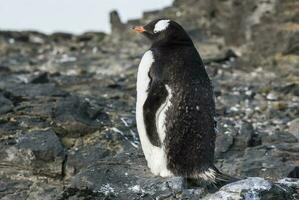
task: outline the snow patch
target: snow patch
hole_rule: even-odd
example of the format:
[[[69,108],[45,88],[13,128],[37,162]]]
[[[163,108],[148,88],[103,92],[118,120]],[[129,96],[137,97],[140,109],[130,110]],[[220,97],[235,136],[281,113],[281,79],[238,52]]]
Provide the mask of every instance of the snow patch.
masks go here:
[[[111,187],[109,183],[102,185],[98,191],[99,192],[105,194],[106,196],[111,193],[115,193],[115,192],[114,188]]]
[[[137,193],[144,192],[144,191],[141,187],[140,185],[134,185],[136,186],[132,186],[128,188],[128,189],[134,193]]]

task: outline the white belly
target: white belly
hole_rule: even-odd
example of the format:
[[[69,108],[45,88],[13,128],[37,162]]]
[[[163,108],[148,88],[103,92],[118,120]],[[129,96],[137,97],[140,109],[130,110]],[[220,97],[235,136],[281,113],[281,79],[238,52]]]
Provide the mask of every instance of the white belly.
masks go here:
[[[148,73],[154,61],[154,59],[152,51],[147,51],[144,55],[141,61],[138,69],[137,82],[137,94],[136,113],[136,117],[137,127],[140,139],[143,152],[147,161],[148,166],[153,174],[162,176],[163,177],[171,176],[172,174],[167,168],[167,160],[164,146],[163,141],[165,137],[165,128],[164,124],[165,116],[165,112],[170,104],[169,100],[171,96],[170,89],[166,86],[169,94],[170,94],[166,100],[161,106],[158,110],[156,117],[157,133],[158,132],[160,140],[162,141],[162,147],[157,147],[151,144],[151,143],[147,136],[145,126],[143,114],[143,106],[146,100],[148,95],[147,91],[150,80]]]

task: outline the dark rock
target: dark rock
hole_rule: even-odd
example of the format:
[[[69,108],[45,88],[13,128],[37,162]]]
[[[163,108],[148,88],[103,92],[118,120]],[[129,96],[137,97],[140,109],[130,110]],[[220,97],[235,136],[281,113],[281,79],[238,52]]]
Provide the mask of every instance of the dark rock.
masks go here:
[[[126,176],[126,170],[128,166],[125,164],[120,163],[116,161],[115,163],[107,161],[96,166],[91,166],[77,174],[72,182],[72,187],[80,189],[88,189],[92,191],[104,194],[106,196],[110,196],[125,195],[123,194],[116,194],[120,192],[125,193],[129,187],[136,182],[136,178],[130,174]]]
[[[262,138],[262,142],[263,144],[267,144],[284,143],[282,142],[290,143],[294,143],[298,141],[296,137],[291,134],[287,132],[277,132],[277,131],[270,134],[263,134]]]
[[[93,191],[89,189],[82,189],[72,188],[68,188],[64,190],[59,200],[72,199],[81,199],[79,200],[88,199],[92,200],[101,199],[112,199],[116,196],[109,195],[105,196],[104,194]]]
[[[259,134],[256,134],[251,123],[245,122],[244,121],[241,125],[239,134],[236,139],[236,143],[238,141],[240,141],[240,143],[244,143],[239,145],[244,146],[250,146],[248,147],[256,146],[261,144],[261,140],[258,135]]]
[[[82,190],[86,189],[95,193],[103,195],[107,197],[113,197],[119,199],[150,198],[171,197],[176,194],[180,195],[182,191],[185,190],[186,184],[184,179],[179,177],[165,179],[153,176],[145,166],[143,157],[139,156],[141,152],[139,148],[137,155],[136,151],[126,155],[122,153],[112,159],[103,159],[95,161],[93,165],[83,169],[71,179],[71,188],[75,188],[78,190]]]
[[[60,177],[62,174],[62,164],[65,157],[64,150],[58,138],[52,130],[41,130],[39,131],[33,131],[24,135],[19,137],[17,141],[16,145],[11,146],[7,146],[5,152],[7,156],[3,159],[7,162],[10,163],[14,166],[19,167],[23,167],[26,169],[32,170],[33,173],[39,175],[44,175],[52,177]]]
[[[234,142],[234,138],[237,134],[237,131],[233,128],[232,124],[228,121],[223,121],[225,122],[220,121],[218,122],[217,123],[217,128],[216,143],[216,147],[215,151],[216,153],[216,157],[221,158],[224,152],[225,153],[232,149],[231,148]]]
[[[31,186],[33,184],[32,181],[24,180],[13,180],[9,178],[2,178],[1,176],[0,183],[0,198],[4,200],[11,200],[9,199],[19,200],[26,199],[28,195],[27,191]]]
[[[56,42],[60,42],[62,41],[69,40],[73,39],[73,35],[68,33],[57,32],[52,34],[49,36],[49,37]]]
[[[288,44],[286,48],[283,53],[286,54],[299,54],[299,33],[298,33],[296,34],[295,34],[291,37],[290,38],[288,42]]]
[[[48,73],[46,72],[42,73],[40,73],[31,78],[31,80],[29,80],[29,83],[37,84],[48,83],[49,81],[48,77]]]
[[[57,88],[55,84],[51,83],[47,83],[43,84],[26,84],[14,85],[10,85],[7,87],[2,89],[5,91],[9,93],[14,97],[17,98],[17,97],[34,98],[44,96],[48,96],[59,97],[63,96],[63,97],[68,95],[68,93],[61,90],[62,89]]]
[[[216,63],[222,63],[232,60],[230,59],[234,59],[238,57],[236,53],[231,49],[230,49],[226,51],[224,55],[219,55],[218,57],[206,59],[203,60],[204,64],[209,65],[207,64]]]
[[[121,20],[119,15],[117,11],[115,10],[113,11],[111,11],[110,14],[110,21],[112,33],[119,33],[123,31],[124,31],[125,27]]]
[[[217,136],[216,143],[216,147],[215,151],[216,153],[216,157],[218,157],[219,158],[222,153],[226,153],[231,147],[233,145],[233,141],[234,137],[230,134],[225,135],[225,133],[218,133]]]
[[[33,153],[36,159],[41,160],[46,162],[50,161],[54,161],[57,156],[62,156],[64,155],[64,151],[62,146],[59,141],[59,139],[52,130],[48,130],[44,131],[34,131],[31,133],[26,134],[18,139],[16,147],[19,149],[30,149]]]
[[[299,140],[299,118],[295,119],[290,122],[289,123],[289,132],[293,135]]]
[[[13,180],[10,178],[2,178],[1,176],[0,185],[0,198],[4,200],[10,200],[12,199],[17,200],[30,199],[34,200],[41,199],[49,200],[58,199],[61,195],[62,191],[62,187],[58,187],[52,186],[47,183],[42,181],[40,182],[34,183],[33,181],[21,180]]]
[[[24,34],[25,35],[22,34],[18,35],[15,39],[19,42],[29,42],[30,40],[28,35]]]
[[[0,94],[0,114],[4,114],[8,112],[12,111],[12,110],[14,106],[12,102],[8,99],[4,97],[4,96]]]
[[[10,68],[6,66],[0,64],[0,73],[6,73],[11,72]]]
[[[97,144],[91,146],[91,145],[84,147],[79,148],[78,150],[70,150],[68,153],[68,157],[66,165],[66,173],[70,176],[71,176],[77,173],[82,169],[87,168],[95,163],[95,162],[103,160],[108,156],[112,156],[114,154],[107,149],[105,149],[101,144]]]
[[[76,39],[80,42],[98,42],[98,43],[102,41],[105,37],[106,35],[105,33],[93,32],[87,32],[83,34],[78,36],[77,37]]]
[[[30,191],[28,193],[27,199],[33,199],[35,200],[40,199],[47,200],[60,199],[62,191],[62,187],[52,186],[46,183],[37,183],[30,187]]]
[[[287,94],[294,94],[295,96],[299,96],[299,84],[297,83],[291,83],[286,85],[282,87],[281,87],[278,89],[279,91],[284,93]]]
[[[239,132],[236,128],[235,130],[235,125],[228,121],[224,122],[222,122],[218,124],[218,128],[216,140],[216,150],[215,150],[217,159],[218,158],[223,158],[223,154],[227,156],[233,154],[232,153],[236,155],[237,154],[242,155],[242,154],[247,147],[249,147],[256,146],[261,144],[261,140],[259,135],[255,133],[253,127],[250,123],[246,122],[241,122],[239,129]]]
[[[282,177],[287,177],[291,171],[293,171],[296,166],[297,155],[299,157],[298,149],[298,143],[283,143],[276,145],[264,145],[246,149],[243,157],[241,160],[242,164],[240,174],[247,176],[253,176],[270,177],[274,179]]]
[[[59,100],[56,105],[56,107],[53,112],[53,116],[52,117],[54,122],[56,132],[63,136],[67,135],[70,137],[77,137],[91,133],[102,128],[109,123],[109,117],[103,109],[102,105],[93,100],[87,98],[83,99],[75,96],[71,96],[64,99]]]
[[[299,13],[298,12],[294,14],[291,19],[292,22],[299,23]]]
[[[293,167],[295,168],[289,173],[287,177],[292,178],[299,178],[299,166],[295,166],[297,167]]]

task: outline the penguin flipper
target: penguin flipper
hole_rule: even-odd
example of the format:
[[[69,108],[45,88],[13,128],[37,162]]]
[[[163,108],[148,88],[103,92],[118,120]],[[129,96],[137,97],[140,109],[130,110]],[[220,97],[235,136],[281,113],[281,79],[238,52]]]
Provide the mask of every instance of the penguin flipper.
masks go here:
[[[162,142],[160,139],[157,129],[156,124],[156,113],[158,110],[161,104],[163,104],[167,97],[168,92],[164,85],[164,84],[159,81],[151,81],[148,91],[148,96],[143,106],[143,112],[145,123],[146,132],[149,139],[151,143],[155,146],[160,147]]]

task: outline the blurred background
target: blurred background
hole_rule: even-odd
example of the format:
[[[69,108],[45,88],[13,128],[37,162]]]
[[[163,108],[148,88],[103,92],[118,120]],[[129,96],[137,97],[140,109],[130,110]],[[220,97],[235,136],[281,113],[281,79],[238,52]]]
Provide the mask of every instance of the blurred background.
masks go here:
[[[299,186],[299,0],[176,0],[172,1],[160,0],[80,0],[0,0],[0,199],[74,200],[91,199],[212,199],[298,199]],[[215,155],[215,164],[224,173],[241,177],[256,177],[222,188],[220,192],[210,193],[201,188],[186,188],[182,179],[163,179],[152,175],[148,169],[141,148],[135,123],[136,75],[140,60],[145,51],[150,48],[150,43],[143,36],[132,31],[129,27],[147,23],[159,17],[167,17],[180,23],[191,37],[204,62],[213,85],[216,103],[217,133]]]
[[[120,15],[124,21],[135,18],[141,17],[143,11],[159,9],[171,5],[172,0],[153,0],[149,1],[129,0],[99,0],[101,1],[93,0],[85,0],[87,1],[79,0],[74,1],[72,0],[45,0],[41,1],[37,0],[0,0],[0,29],[5,30],[35,30],[46,33],[61,32],[66,32],[78,34],[89,31],[97,31],[110,32],[109,18],[109,12],[112,10],[118,10]]]

